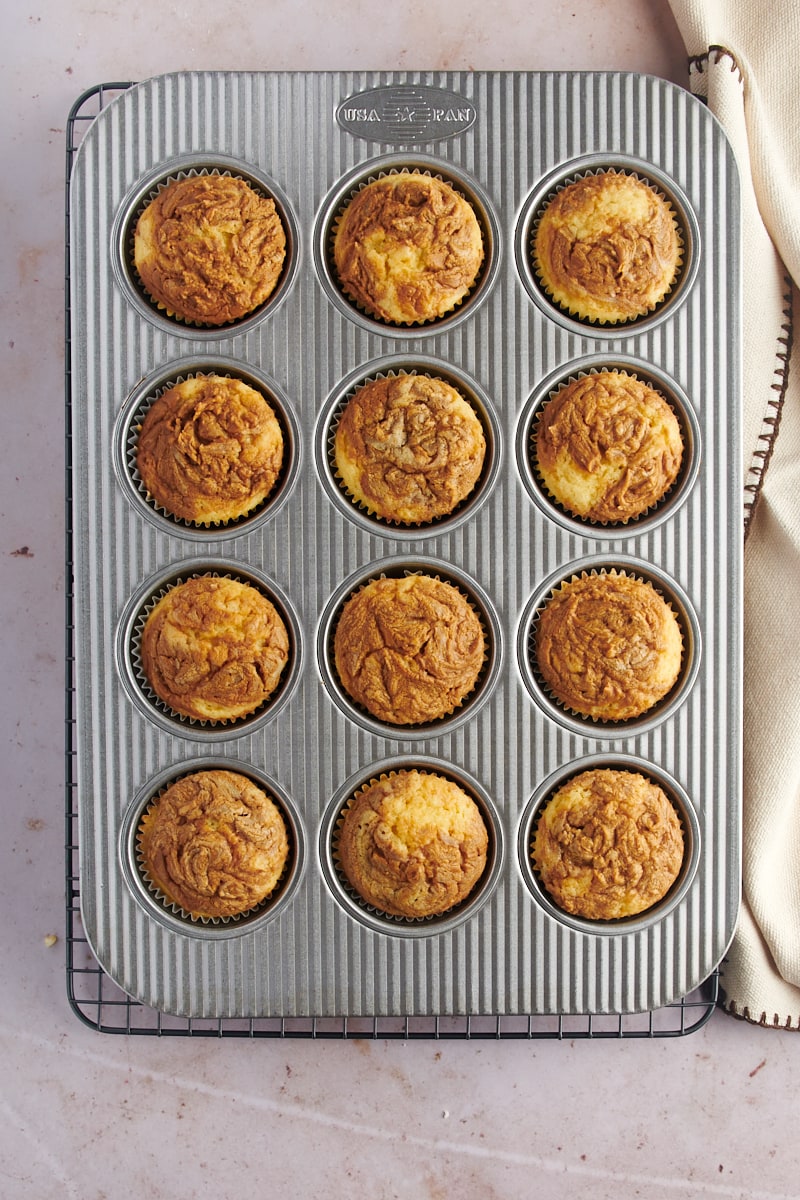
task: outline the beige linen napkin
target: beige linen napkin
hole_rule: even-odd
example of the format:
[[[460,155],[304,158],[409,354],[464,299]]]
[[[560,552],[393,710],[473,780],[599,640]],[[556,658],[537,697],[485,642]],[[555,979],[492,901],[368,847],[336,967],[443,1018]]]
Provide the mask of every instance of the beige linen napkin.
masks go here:
[[[733,942],[720,970],[723,1007],[733,1015],[766,1025],[800,1030],[800,360],[793,342],[793,322],[800,320],[800,98],[796,72],[800,50],[800,2],[792,0],[668,0],[689,53],[690,90],[704,98],[725,129],[736,154],[742,179],[743,225],[743,422],[745,479],[744,748],[743,903]]]

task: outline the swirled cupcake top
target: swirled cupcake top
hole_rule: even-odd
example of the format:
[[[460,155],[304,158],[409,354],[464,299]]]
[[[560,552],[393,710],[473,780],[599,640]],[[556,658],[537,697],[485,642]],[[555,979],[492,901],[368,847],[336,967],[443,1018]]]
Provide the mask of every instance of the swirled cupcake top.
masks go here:
[[[482,425],[470,403],[446,380],[425,375],[403,374],[370,380],[352,395],[336,428],[334,443],[336,468],[350,494],[366,508],[385,520],[407,523],[425,523],[452,512],[473,490],[482,470],[486,447]]]
[[[169,314],[200,325],[219,326],[242,318],[261,305],[273,293],[282,271],[286,253],[286,234],[273,199],[261,195],[241,177],[212,173],[173,179],[153,197],[139,216],[134,233],[134,264],[146,292]]]
[[[285,868],[290,848],[284,818],[274,801],[249,778],[237,772],[217,769],[195,772],[176,781],[159,796],[141,818],[137,845],[145,878],[170,902],[196,918],[222,918],[236,916],[253,908],[273,892]]]
[[[582,772],[562,785],[541,812],[533,839],[532,860],[544,888],[565,912],[593,920],[619,919],[642,913],[663,898],[677,878],[683,864],[684,836],[678,813],[662,788],[636,771],[600,768]]]
[[[683,438],[678,418],[666,400],[652,387],[626,372],[608,369],[572,379],[543,406],[534,436],[536,466],[547,491],[572,515],[602,523],[625,522],[645,512],[660,501],[678,477],[683,455]]]
[[[136,463],[143,485],[156,503],[174,516],[200,524],[226,522],[241,517],[259,505],[274,489],[283,464],[284,438],[275,413],[263,395],[238,378],[212,374],[192,376],[172,386],[155,400],[145,415],[137,440]]]
[[[569,710],[599,721],[617,721],[640,717],[666,696],[679,677],[682,664],[683,644],[679,622],[672,608],[649,582],[615,570],[577,577],[561,585],[548,600],[535,622],[534,649],[537,668],[548,692]]]
[[[275,691],[289,659],[290,643],[286,625],[272,602],[255,587],[232,578],[202,575],[172,586],[158,601],[146,619],[141,637],[141,664],[148,683],[158,697],[176,713],[199,720],[228,721],[246,716],[258,709]]]
[[[359,190],[348,203],[337,225],[334,237],[334,260],[339,280],[347,295],[372,315],[392,323],[411,324],[441,318],[463,299],[476,281],[485,253],[480,225],[472,206],[446,181],[418,172],[398,172],[372,181]]]
[[[411,725],[439,719],[451,713],[474,688],[485,658],[485,640],[481,621],[464,595],[454,585],[425,574],[414,574],[401,578],[389,577],[372,580],[346,601],[335,629],[334,650],[336,670],[347,693],[379,720],[398,725]]]
[[[682,256],[681,244],[672,207],[651,185],[631,174],[609,170],[579,178],[567,185],[549,200],[534,231],[534,264],[545,289],[558,304],[577,317],[602,322],[620,322],[638,318],[652,311],[673,285]]]
[[[449,910],[467,897],[485,869],[489,836],[478,805],[458,784],[436,773],[405,769],[374,781],[356,795],[345,812],[338,840],[338,856],[349,883],[367,903],[391,915],[412,919],[433,916]]]

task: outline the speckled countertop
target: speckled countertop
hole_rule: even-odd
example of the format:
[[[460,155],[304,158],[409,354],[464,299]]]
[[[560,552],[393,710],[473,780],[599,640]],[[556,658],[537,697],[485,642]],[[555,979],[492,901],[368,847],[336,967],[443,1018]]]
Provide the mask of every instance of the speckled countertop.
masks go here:
[[[437,68],[468,69],[630,69],[685,82],[685,53],[666,0],[464,3],[456,8],[442,0],[386,6],[347,0],[336,6],[316,2],[155,4],[97,6],[70,0],[44,0],[39,6],[7,5],[3,17],[4,238],[0,241],[4,389],[2,455],[2,699],[6,744],[1,884],[5,915],[5,956],[0,984],[0,1195],[13,1200],[236,1197],[244,1195],[414,1197],[569,1197],[782,1198],[800,1196],[794,1065],[800,1044],[795,1035],[753,1027],[716,1012],[700,1030],[682,1038],[582,1041],[264,1041],[110,1036],[83,1026],[68,1007],[64,978],[64,552],[63,397],[64,161],[66,117],[75,99],[94,84],[192,68],[236,69]]]

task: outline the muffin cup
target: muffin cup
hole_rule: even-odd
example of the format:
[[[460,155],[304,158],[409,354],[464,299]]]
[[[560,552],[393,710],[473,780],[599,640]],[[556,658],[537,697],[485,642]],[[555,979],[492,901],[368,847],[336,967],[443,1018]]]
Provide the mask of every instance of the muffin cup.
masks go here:
[[[698,622],[688,598],[668,576],[651,565],[624,555],[612,560],[598,556],[583,560],[551,577],[531,598],[522,618],[518,648],[518,661],[530,694],[548,716],[579,735],[602,738],[626,737],[646,731],[665,720],[684,700],[696,677],[700,660],[700,631]],[[565,586],[581,578],[606,575],[622,575],[650,585],[669,606],[677,618],[682,638],[682,659],[679,675],[667,694],[639,715],[617,720],[604,720],[584,714],[566,705],[551,691],[542,677],[536,661],[535,642],[539,617],[550,600]]]
[[[182,564],[180,569],[173,568],[149,583],[131,599],[118,629],[117,640],[117,658],[122,680],[130,697],[149,719],[171,733],[206,741],[219,741],[249,733],[276,715],[287,702],[297,682],[300,668],[301,647],[298,621],[288,600],[272,581],[249,568],[246,572],[224,563],[199,560]],[[141,659],[141,637],[147,618],[160,600],[174,587],[191,579],[205,576],[232,579],[255,588],[275,606],[285,625],[289,639],[289,657],[276,688],[259,707],[249,714],[228,720],[202,720],[179,713],[157,695],[146,678]]]
[[[361,369],[347,377],[333,394],[324,408],[318,428],[317,447],[318,469],[330,497],[349,518],[372,533],[382,533],[394,539],[415,540],[428,533],[434,536],[456,527],[469,518],[488,492],[498,473],[500,454],[500,431],[498,421],[487,397],[475,382],[450,365],[427,358],[402,356],[376,360],[368,372]],[[470,406],[482,425],[486,446],[484,461],[480,474],[470,493],[449,512],[425,522],[395,521],[377,514],[350,492],[337,470],[334,442],[339,421],[348,403],[360,388],[375,380],[402,375],[417,375],[440,379],[451,385]]]
[[[320,829],[320,856],[324,875],[333,894],[347,911],[359,922],[380,933],[403,937],[425,937],[448,932],[476,914],[494,889],[502,869],[503,847],[500,817],[487,792],[474,780],[452,763],[422,756],[411,759],[390,759],[372,764],[372,772],[367,776],[353,777],[337,792],[323,816]],[[364,900],[348,881],[339,859],[338,841],[345,814],[352,803],[362,792],[380,780],[412,770],[444,777],[461,787],[477,804],[487,829],[488,841],[486,866],[466,898],[444,912],[425,917],[409,918],[389,914]]]
[[[142,314],[172,333],[178,332],[185,337],[206,340],[211,337],[226,337],[244,332],[257,324],[282,301],[296,272],[298,239],[296,223],[288,201],[274,181],[249,164],[245,165],[238,160],[218,155],[184,155],[175,158],[167,169],[162,165],[156,173],[151,173],[126,199],[117,215],[114,226],[112,263],[116,276],[129,298]],[[170,183],[189,177],[215,174],[240,178],[261,196],[273,200],[286,238],[286,249],[283,267],[272,291],[261,304],[240,318],[221,325],[199,323],[175,314],[149,294],[140,279],[134,263],[134,232],[138,218],[149,202]]]
[[[542,781],[523,810],[517,832],[517,856],[521,874],[528,890],[538,905],[560,924],[593,936],[622,936],[659,924],[684,899],[692,886],[700,859],[700,828],[695,808],[682,786],[665,770],[650,761],[629,755],[600,753],[571,761]],[[679,874],[663,898],[638,914],[609,920],[586,918],[567,913],[547,891],[533,863],[532,852],[537,827],[546,804],[562,786],[586,770],[609,769],[637,773],[649,779],[664,791],[680,819],[684,838],[683,862]]]
[[[528,199],[517,227],[515,251],[518,270],[528,293],[546,315],[582,336],[618,337],[640,332],[665,318],[686,296],[695,278],[699,261],[699,229],[695,215],[688,201],[672,180],[654,164],[625,155],[589,155],[551,172]],[[673,281],[663,297],[644,314],[616,320],[582,317],[553,297],[542,280],[536,265],[533,247],[539,220],[550,201],[564,188],[580,179],[608,171],[633,176],[649,186],[670,208],[675,219],[679,243],[679,260]]]
[[[381,736],[407,740],[438,736],[453,729],[469,718],[473,718],[490,695],[499,675],[501,655],[501,627],[488,598],[474,582],[451,565],[429,559],[387,559],[374,564],[368,573],[352,577],[341,586],[329,601],[320,623],[318,637],[318,662],[325,683],[333,699],[346,715],[364,728]],[[454,586],[479,619],[484,635],[484,662],[473,687],[458,703],[440,717],[419,723],[399,724],[381,721],[351,697],[340,680],[334,658],[334,640],[337,626],[344,604],[370,583],[383,578],[404,578],[413,575],[424,575]]]
[[[521,418],[518,435],[517,458],[523,480],[534,501],[552,520],[580,536],[625,538],[639,535],[654,528],[674,513],[689,495],[698,473],[700,460],[700,434],[697,420],[689,400],[673,380],[657,368],[630,357],[593,355],[573,362],[567,374],[561,369],[543,381],[526,405]],[[540,474],[536,460],[536,440],[539,423],[549,403],[565,387],[577,379],[608,371],[626,374],[653,388],[666,402],[679,422],[683,443],[682,461],[676,478],[659,500],[642,512],[623,521],[602,521],[573,514],[551,494]]]
[[[496,274],[499,257],[499,225],[488,199],[473,180],[450,163],[422,155],[411,158],[392,156],[363,164],[343,180],[329,197],[317,224],[315,235],[316,266],[323,286],[336,307],[365,328],[385,335],[407,337],[439,332],[467,316],[487,291]],[[338,226],[347,205],[364,186],[376,180],[402,174],[420,174],[432,177],[450,185],[472,208],[480,225],[484,248],[484,257],[474,282],[462,299],[441,315],[426,320],[403,323],[389,321],[371,312],[348,294],[340,282],[334,261],[333,246]]]
[[[120,862],[123,876],[136,899],[156,921],[168,928],[208,940],[240,936],[277,917],[284,907],[299,880],[303,865],[303,839],[299,820],[293,806],[280,788],[258,769],[235,760],[206,757],[166,769],[143,787],[127,809],[120,830]],[[143,819],[169,787],[183,778],[207,770],[227,770],[243,775],[264,790],[280,811],[286,828],[289,850],[284,868],[272,891],[257,904],[235,915],[212,917],[194,915],[167,897],[149,875],[143,862],[140,847],[140,828]]]
[[[120,483],[140,512],[169,534],[205,540],[250,533],[254,526],[273,516],[283,504],[296,478],[298,435],[296,421],[287,398],[274,382],[251,366],[244,368],[233,360],[201,357],[176,360],[169,369],[147,379],[132,393],[118,415],[114,435],[114,468]],[[136,459],[139,431],[149,409],[164,392],[189,378],[213,374],[240,380],[264,396],[280,425],[284,446],[283,461],[275,483],[269,494],[240,516],[221,521],[199,522],[177,516],[158,503],[145,486],[138,471]]]

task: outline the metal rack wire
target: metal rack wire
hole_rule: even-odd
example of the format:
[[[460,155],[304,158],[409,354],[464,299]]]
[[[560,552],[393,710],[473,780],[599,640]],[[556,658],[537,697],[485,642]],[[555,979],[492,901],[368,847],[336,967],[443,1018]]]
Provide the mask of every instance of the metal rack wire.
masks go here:
[[[562,1040],[654,1038],[683,1036],[701,1028],[710,1018],[718,1000],[718,976],[715,972],[687,997],[665,1007],[639,1014],[521,1015],[397,1017],[187,1018],[163,1014],[131,998],[110,979],[93,954],[81,923],[74,702],[75,688],[72,492],[70,283],[70,177],[75,156],[84,135],[103,108],[133,84],[125,82],[99,84],[83,93],[75,102],[68,117],[66,146],[65,249],[66,330],[65,334],[66,566],[65,661],[66,665],[65,780],[66,985],[70,1007],[82,1022],[101,1033],[151,1036],[326,1039],[449,1040]]]

